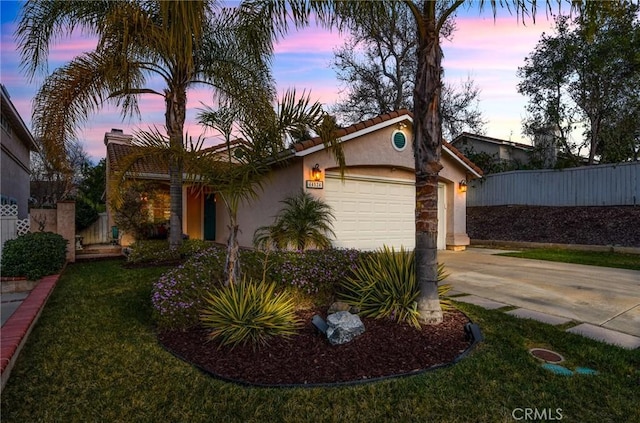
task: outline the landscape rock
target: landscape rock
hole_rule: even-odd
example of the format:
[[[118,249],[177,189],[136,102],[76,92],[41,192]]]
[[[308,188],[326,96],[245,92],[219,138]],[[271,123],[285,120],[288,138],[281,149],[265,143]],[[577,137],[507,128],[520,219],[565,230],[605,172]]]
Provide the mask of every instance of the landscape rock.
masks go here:
[[[327,322],[328,326],[327,333],[327,338],[332,345],[341,345],[349,342],[359,335],[365,332],[365,328],[359,316],[346,311],[340,311],[327,316]]]

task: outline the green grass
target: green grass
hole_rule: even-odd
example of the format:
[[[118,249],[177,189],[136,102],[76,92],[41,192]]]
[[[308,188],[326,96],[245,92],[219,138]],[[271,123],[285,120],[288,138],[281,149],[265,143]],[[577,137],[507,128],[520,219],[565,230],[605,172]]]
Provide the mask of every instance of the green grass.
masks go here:
[[[640,354],[565,333],[554,327],[463,304],[458,306],[482,327],[486,340],[459,364],[417,376],[351,387],[300,389],[272,389],[245,387],[219,381],[205,375],[168,353],[157,343],[151,318],[150,292],[152,283],[164,269],[121,269],[121,261],[74,264],[67,268],[20,356],[2,396],[2,422],[312,422],[376,422],[381,421],[414,422],[511,422],[514,408],[562,409],[563,422],[601,422],[640,421]],[[547,372],[527,352],[533,346],[553,348],[564,356],[568,367],[584,366],[598,370],[601,375],[564,377]]]
[[[513,257],[543,260],[608,267],[636,270],[640,270],[640,255],[610,252],[601,252],[543,248],[541,249],[534,249],[517,252],[502,253],[497,255]]]

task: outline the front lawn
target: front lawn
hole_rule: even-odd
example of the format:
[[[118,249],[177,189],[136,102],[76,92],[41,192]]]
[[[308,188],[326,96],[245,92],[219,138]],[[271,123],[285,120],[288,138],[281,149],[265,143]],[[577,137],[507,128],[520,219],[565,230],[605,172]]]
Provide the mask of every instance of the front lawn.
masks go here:
[[[156,340],[152,318],[151,294],[153,283],[167,268],[123,269],[120,261],[75,263],[67,267],[23,351],[2,395],[2,422],[219,422],[305,422],[322,421],[351,422],[406,421],[427,422],[508,422],[524,415],[525,409],[545,410],[558,420],[557,409],[566,422],[640,421],[640,354],[596,342],[541,323],[514,318],[498,311],[488,311],[467,304],[456,304],[480,325],[486,340],[458,364],[418,376],[348,387],[301,389],[255,388],[235,385],[210,378],[162,349]],[[568,359],[563,365],[570,368],[581,366],[599,370],[598,376],[560,376],[543,369],[528,352],[529,347],[550,347]]]
[[[636,254],[632,254],[609,252],[584,251],[547,248],[533,249],[518,252],[511,252],[498,254],[504,256],[533,259],[599,266],[628,269],[633,270],[640,270],[640,255]]]

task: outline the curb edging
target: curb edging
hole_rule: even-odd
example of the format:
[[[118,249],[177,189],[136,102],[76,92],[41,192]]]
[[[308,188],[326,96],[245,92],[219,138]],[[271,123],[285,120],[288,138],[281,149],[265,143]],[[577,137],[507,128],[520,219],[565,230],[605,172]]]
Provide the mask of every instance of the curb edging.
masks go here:
[[[3,390],[9,378],[16,361],[28,337],[36,323],[49,297],[53,291],[60,277],[60,274],[43,277],[18,308],[9,318],[3,326],[0,332],[0,391]]]

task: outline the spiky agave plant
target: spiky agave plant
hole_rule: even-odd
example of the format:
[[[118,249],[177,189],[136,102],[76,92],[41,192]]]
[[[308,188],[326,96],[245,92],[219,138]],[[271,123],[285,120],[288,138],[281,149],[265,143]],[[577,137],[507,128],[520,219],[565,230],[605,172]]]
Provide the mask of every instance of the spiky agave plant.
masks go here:
[[[257,283],[244,279],[237,283],[222,287],[212,292],[205,294],[205,306],[201,313],[201,321],[204,327],[210,329],[209,338],[219,340],[221,344],[232,348],[240,344],[250,344],[256,347],[266,344],[270,338],[277,336],[289,336],[295,334],[300,322],[295,313],[295,305],[292,299],[286,291],[276,292],[276,284],[262,281]]]
[[[415,327],[419,327],[419,312],[417,308],[417,301],[419,290],[415,274],[415,255],[413,251],[406,251],[402,246],[399,252],[387,246],[383,248],[364,258],[353,272],[353,276],[346,278],[341,285],[343,289],[340,295],[344,301],[359,308],[363,316],[378,318],[389,318],[402,322],[406,322]],[[444,264],[438,264],[438,282],[444,280],[448,275],[444,273]],[[447,293],[450,289],[450,285],[439,285],[438,289],[441,296]],[[443,299],[440,304],[444,311],[452,308],[451,304],[447,299]]]

